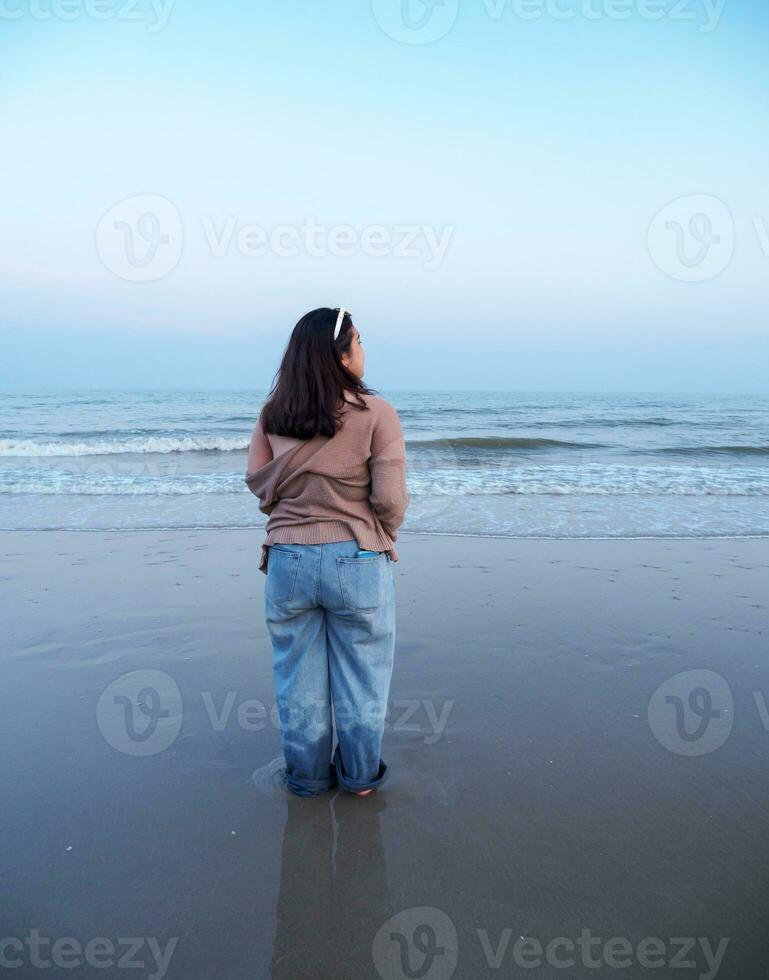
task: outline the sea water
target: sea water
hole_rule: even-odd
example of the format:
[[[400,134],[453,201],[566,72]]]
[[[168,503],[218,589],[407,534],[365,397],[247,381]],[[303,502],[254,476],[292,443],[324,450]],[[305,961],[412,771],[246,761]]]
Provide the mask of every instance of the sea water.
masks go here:
[[[769,535],[769,397],[745,395],[608,394],[494,391],[379,391],[396,407],[407,443],[407,478],[410,502],[403,530],[530,537]],[[244,482],[248,443],[266,391],[80,391],[0,393],[0,528],[130,529],[188,527],[260,527],[266,520]]]

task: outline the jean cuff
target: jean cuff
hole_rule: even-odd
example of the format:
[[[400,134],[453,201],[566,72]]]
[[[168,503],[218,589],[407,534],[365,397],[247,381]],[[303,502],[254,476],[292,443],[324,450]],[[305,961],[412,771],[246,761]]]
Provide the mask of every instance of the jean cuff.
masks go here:
[[[324,779],[313,780],[304,778],[295,778],[290,776],[287,771],[285,775],[285,783],[289,790],[296,795],[303,796],[312,796],[319,795],[333,788],[337,782],[336,772],[334,766],[330,764],[329,769],[329,776]]]
[[[334,764],[337,784],[344,789],[351,792],[358,792],[379,786],[385,776],[387,769],[386,763],[380,759],[379,769],[375,779],[366,781],[354,780],[344,775],[344,773],[339,746],[337,745],[334,755]]]

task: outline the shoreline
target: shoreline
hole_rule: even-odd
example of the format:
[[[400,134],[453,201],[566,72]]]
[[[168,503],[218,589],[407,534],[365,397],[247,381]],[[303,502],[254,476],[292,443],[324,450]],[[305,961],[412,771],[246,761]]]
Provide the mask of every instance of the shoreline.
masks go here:
[[[723,534],[713,534],[627,535],[513,535],[496,533],[412,530],[401,528],[398,532],[399,536],[408,535],[431,537],[446,537],[491,539],[517,541],[687,541],[710,540],[769,540],[769,533]],[[175,526],[158,526],[118,528],[79,528],[57,527],[33,528],[0,528],[0,534],[62,533],[111,534],[124,533],[218,532],[265,531],[264,525],[255,526],[227,525]]]

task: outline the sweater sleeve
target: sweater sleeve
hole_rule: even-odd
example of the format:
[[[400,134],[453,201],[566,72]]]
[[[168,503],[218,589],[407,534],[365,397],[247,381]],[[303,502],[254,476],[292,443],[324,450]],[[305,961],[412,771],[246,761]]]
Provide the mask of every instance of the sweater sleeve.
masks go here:
[[[254,472],[265,464],[273,459],[273,453],[268,439],[263,429],[261,415],[260,415],[255,425],[250,443],[247,464],[247,475]]]
[[[383,402],[373,428],[369,467],[371,478],[370,503],[383,528],[394,542],[397,538],[397,530],[403,522],[409,499],[406,482],[406,453],[404,436],[397,412],[389,403]]]
[[[273,454],[270,442],[263,429],[261,415],[255,425],[249,448],[245,481],[249,489],[259,500],[259,509],[268,516],[276,504],[272,496],[272,488],[266,468],[273,459]]]

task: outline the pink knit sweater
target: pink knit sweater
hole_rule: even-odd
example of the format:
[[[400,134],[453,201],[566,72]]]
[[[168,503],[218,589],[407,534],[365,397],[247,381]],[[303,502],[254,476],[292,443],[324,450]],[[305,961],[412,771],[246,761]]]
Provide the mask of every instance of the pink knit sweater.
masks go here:
[[[388,552],[393,561],[399,560],[394,544],[409,501],[406,485],[406,457],[404,437],[397,411],[380,396],[363,395],[367,410],[344,403],[342,428],[332,437],[319,435],[296,443],[263,463],[272,451],[258,420],[252,439],[246,481],[249,488],[259,499],[259,508],[268,518],[259,568],[266,573],[269,544],[276,543],[318,544],[355,538],[362,549]]]

